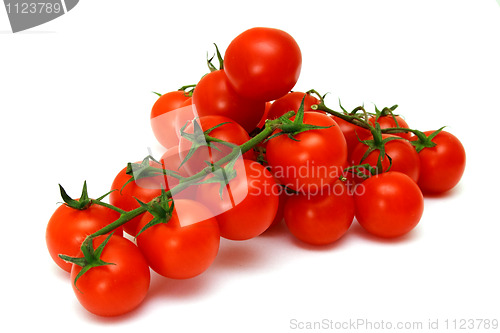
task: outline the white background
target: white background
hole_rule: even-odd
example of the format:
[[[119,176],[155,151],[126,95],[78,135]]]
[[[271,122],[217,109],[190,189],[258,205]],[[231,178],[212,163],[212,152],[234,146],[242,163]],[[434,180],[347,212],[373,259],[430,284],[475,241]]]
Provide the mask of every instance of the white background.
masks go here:
[[[12,331],[46,328],[53,332],[150,332],[295,332],[289,321],[295,319],[300,322],[330,320],[341,322],[363,318],[375,322],[421,321],[438,320],[443,332],[445,319],[500,319],[498,188],[498,96],[500,85],[500,6],[494,0],[348,1],[237,1],[85,1],[61,18],[22,33],[12,34],[4,8],[0,8],[0,146],[2,230],[1,252],[2,326]],[[447,130],[459,137],[467,151],[467,169],[459,186],[442,198],[426,198],[424,215],[418,227],[408,236],[396,241],[381,241],[368,236],[355,222],[344,238],[331,246],[316,249],[296,242],[283,228],[246,242],[222,241],[219,255],[212,267],[201,276],[183,282],[153,277],[150,293],[142,306],[128,315],[112,319],[101,319],[84,311],[75,298],[67,275],[52,262],[45,247],[45,225],[60,201],[57,184],[63,184],[71,196],[78,196],[85,179],[94,198],[108,191],[114,176],[127,162],[139,160],[147,154],[147,147],[157,147],[149,125],[149,112],[156,98],[150,91],[166,92],[197,81],[206,71],[205,56],[214,52],[214,41],[223,51],[234,36],[253,26],[277,27],[292,34],[303,52],[302,74],[294,90],[316,89],[329,95],[326,103],[337,110],[338,97],[349,110],[363,103],[369,109],[399,104],[398,111],[414,129],[428,130],[447,125]]]

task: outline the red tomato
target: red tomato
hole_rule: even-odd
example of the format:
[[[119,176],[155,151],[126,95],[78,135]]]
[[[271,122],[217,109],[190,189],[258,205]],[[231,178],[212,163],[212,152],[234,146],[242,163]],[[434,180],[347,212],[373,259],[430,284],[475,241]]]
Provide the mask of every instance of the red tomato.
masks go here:
[[[136,199],[146,203],[150,201],[161,194],[162,187],[166,190],[168,190],[165,179],[162,177],[151,177],[139,179],[138,181],[131,181],[122,189],[123,185],[130,180],[131,176],[126,174],[126,168],[123,168],[116,176],[111,186],[111,190],[116,190],[110,193],[109,199],[111,204],[128,212],[141,206]],[[142,215],[142,214],[123,224],[123,228],[129,235],[135,235],[137,227]]]
[[[82,275],[73,286],[74,293],[82,306],[90,312],[100,316],[117,316],[130,312],[139,306],[146,296],[150,283],[150,272],[148,264],[139,249],[129,239],[113,235],[103,249],[100,259],[114,265],[106,265],[92,268]],[[81,270],[80,266],[73,264],[71,272],[71,279],[74,280]],[[93,244],[95,249],[105,240],[106,236],[99,236],[94,239]]]
[[[301,92],[291,92],[273,102],[268,113],[267,118],[270,119],[275,119],[283,115],[289,111],[293,111],[297,112],[301,104],[303,97],[304,99],[304,111],[312,111],[311,106],[317,104],[319,104],[319,100],[310,94],[308,94]]]
[[[139,248],[144,255],[151,268],[159,274],[168,278],[181,279],[191,278],[204,272],[213,262],[218,252],[220,240],[219,227],[211,212],[203,205],[194,200],[175,200],[174,212],[170,220],[166,223],[161,223],[148,228],[137,236],[137,243]],[[152,215],[147,211],[138,226],[137,233],[152,219]]]
[[[390,171],[390,172],[379,174],[368,179],[361,184],[361,188],[357,189],[354,196],[356,217],[361,226],[370,233],[379,237],[392,238],[401,236],[411,231],[418,223],[423,213],[424,203],[422,194],[416,183],[408,176],[400,172]]]
[[[293,195],[288,198],[285,207],[285,221],[288,228],[293,235],[300,240],[306,243],[314,245],[324,245],[332,243],[341,238],[347,231],[353,222],[354,216],[354,200],[347,188],[340,180],[328,187],[324,188],[316,194],[303,194]]]
[[[81,210],[69,207],[65,203],[58,207],[49,220],[46,231],[46,239],[47,247],[52,258],[57,265],[65,271],[70,272],[72,264],[64,261],[57,256],[62,254],[74,257],[79,253],[82,243],[86,237],[118,219],[121,215],[114,210],[94,204],[85,209]],[[123,234],[122,228],[118,228],[114,233],[118,236]]]
[[[280,190],[269,171],[260,164],[254,161],[247,160],[243,160],[243,163],[236,163],[235,168],[237,176],[228,183],[223,189],[221,198],[219,183],[211,183],[200,185],[197,191],[197,200],[206,205],[216,216],[222,237],[233,240],[247,240],[262,234],[272,223],[276,215],[278,208]]]
[[[333,182],[341,175],[347,159],[347,147],[345,139],[339,127],[331,117],[319,112],[304,112],[304,123],[319,126],[331,126],[323,129],[309,130],[295,135],[295,140],[290,139],[286,134],[271,139],[267,143],[266,157],[272,172],[280,183],[296,191],[303,192],[315,191]]]
[[[224,70],[217,70],[206,75],[201,79],[197,85],[193,94],[193,103],[196,109],[197,114],[201,117],[211,115],[225,116],[237,122],[249,133],[256,128],[264,113],[265,109],[265,102],[249,100],[237,94],[230,85],[226,77]]]
[[[377,119],[377,121],[375,117],[370,117],[368,120],[371,124],[375,126],[375,122],[379,124],[381,129],[400,127],[403,128],[409,128],[409,126],[406,122],[401,116],[397,115],[393,118],[390,114],[386,116],[382,116]],[[409,140],[413,133],[409,132],[402,132],[392,134],[406,139]],[[396,121],[393,119],[396,118]],[[397,125],[396,123],[397,120]]]
[[[226,50],[224,57],[224,67],[229,80],[237,93],[250,99],[264,101],[269,101],[277,99],[289,92],[294,86],[299,78],[302,62],[302,57],[300,49],[294,38],[282,30],[257,27],[245,31],[232,40]]]
[[[353,151],[360,141],[358,140],[364,140],[371,135],[370,131],[364,128],[360,127],[333,115],[328,115],[333,118],[340,128],[345,137],[348,150],[348,161],[352,161],[351,156]]]
[[[391,166],[390,171],[398,171],[404,173],[416,182],[417,182],[420,174],[420,167],[419,158],[414,148],[407,140],[400,139],[390,141],[385,144],[385,152],[392,160],[392,164],[386,156],[382,159],[382,166],[384,171]],[[359,143],[352,153],[352,160],[354,165],[367,163],[376,168],[380,152],[379,150],[374,150],[367,156],[365,160],[361,161],[361,159],[369,147],[363,143]],[[383,134],[381,138],[385,139],[391,137],[396,137],[393,135]],[[372,137],[368,139],[374,139]]]
[[[421,170],[418,185],[424,193],[442,193],[451,189],[457,185],[461,178],[465,169],[466,161],[466,156],[464,148],[460,141],[452,134],[446,131],[442,131],[431,140],[437,145],[434,147],[428,147],[423,149],[418,153],[420,161],[420,166]],[[428,136],[435,131],[428,131],[423,133]]]
[[[210,132],[208,136],[221,140],[238,145],[240,145],[251,139],[243,127],[233,120],[223,116],[212,115],[200,117],[197,121],[203,131],[205,131],[218,125],[223,124]],[[206,160],[214,163],[222,158],[231,152],[233,149],[221,143],[211,142],[209,147],[199,147],[192,157],[190,157],[188,161],[184,162],[183,167],[189,174],[193,175],[197,173],[207,166]],[[184,160],[193,144],[193,143],[184,137],[180,139],[179,152],[181,160]],[[255,154],[252,149],[243,155],[244,158],[251,159],[255,159]],[[191,134],[194,132],[194,125],[192,122],[184,131]]]
[[[153,106],[150,117],[151,119],[151,124],[153,132],[158,142],[166,148],[169,148],[178,144],[178,129],[180,128],[177,123],[179,115],[178,109],[182,107],[184,102],[190,98],[185,95],[185,91],[173,91],[160,96]],[[188,117],[189,119],[193,119],[195,117]],[[178,122],[182,122],[180,118]]]

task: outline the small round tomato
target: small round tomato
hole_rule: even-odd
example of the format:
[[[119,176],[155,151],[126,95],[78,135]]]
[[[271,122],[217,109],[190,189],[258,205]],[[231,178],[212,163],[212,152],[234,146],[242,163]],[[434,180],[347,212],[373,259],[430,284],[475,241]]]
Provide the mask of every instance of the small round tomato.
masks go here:
[[[418,153],[421,171],[418,185],[424,193],[443,193],[455,187],[459,182],[465,169],[466,161],[465,149],[459,140],[452,134],[445,131],[441,131],[431,140],[437,146],[424,148]],[[427,136],[431,135],[435,131],[428,131],[423,133]]]
[[[403,128],[409,128],[409,126],[405,120],[401,116],[397,115],[394,116],[388,115],[384,116],[380,116],[377,120],[377,118],[372,116],[368,120],[374,127],[376,122],[379,124],[381,129],[394,128],[398,127]],[[408,140],[411,138],[412,134],[411,132],[403,132],[399,133],[394,133],[394,135],[401,137]]]
[[[219,227],[217,221],[206,207],[196,201],[179,199],[175,201],[173,214],[168,222],[157,224],[148,228],[137,236],[137,244],[152,269],[161,275],[169,278],[182,279],[192,278],[206,271],[213,262],[217,255],[219,249],[220,237]],[[148,223],[152,220],[152,216],[148,211],[143,217],[138,226],[138,232]]]
[[[390,238],[398,237],[408,233],[417,225],[420,220],[423,213],[424,203],[423,195],[415,182],[409,177],[401,172],[390,171],[369,178],[360,185],[362,188],[357,189],[354,196],[355,202],[355,215],[360,225],[368,232],[379,237]]]
[[[333,119],[325,114],[317,112],[304,112],[304,123],[307,124],[326,127],[327,128],[309,130],[296,134],[293,140],[285,134],[272,138],[267,142],[266,155],[272,173],[281,184],[299,192],[305,192],[316,191],[338,179],[347,161],[347,147],[345,139],[339,127]]]
[[[219,125],[221,126],[213,129],[208,135],[213,138],[237,145],[240,145],[250,140],[250,137],[243,127],[233,120],[227,117],[215,115],[205,116],[195,120],[203,132]],[[193,155],[188,160],[184,162],[183,167],[189,174],[194,175],[203,169],[208,166],[207,161],[212,163],[216,162],[231,152],[232,148],[222,143],[214,142],[210,142],[208,147],[206,146],[199,147]],[[184,160],[188,154],[193,144],[194,143],[183,136],[180,141],[179,152],[181,160]],[[192,121],[185,129],[185,133],[194,134],[194,124]],[[255,154],[252,149],[243,155],[244,158],[251,159],[255,159]]]
[[[382,160],[382,167],[384,171],[390,167],[389,171],[396,171],[404,173],[416,182],[418,181],[420,173],[420,164],[418,155],[412,145],[406,139],[397,139],[389,141],[385,144],[385,152],[390,158],[390,159],[385,155]],[[367,163],[373,167],[377,166],[378,159],[380,155],[380,150],[373,150],[362,162],[361,159],[369,148],[368,146],[363,143],[359,143],[351,155],[353,165],[363,164]],[[382,134],[382,139],[392,138],[397,136],[386,134]],[[367,139],[374,139],[371,137]]]
[[[360,142],[359,140],[363,140],[367,138],[371,135],[370,131],[340,118],[332,115],[328,115],[333,118],[340,128],[345,137],[348,150],[348,161],[352,160],[351,157],[353,151]]]
[[[304,100],[304,111],[313,111],[311,108],[312,105],[319,104],[319,100],[310,94],[305,93],[301,92],[290,92],[285,95],[274,101],[270,107],[267,117],[269,119],[275,119],[283,115],[289,111],[293,111],[297,112],[300,106],[303,98]]]
[[[347,187],[340,180],[329,186],[324,188],[316,194],[299,194],[290,196],[286,201],[284,218],[288,228],[293,235],[300,240],[306,243],[314,245],[324,245],[332,243],[341,238],[347,231],[353,222],[354,216],[354,200]]]
[[[236,91],[240,95],[253,100],[270,101],[277,99],[289,92],[297,82],[301,71],[302,59],[300,48],[292,36],[282,30],[269,28],[257,27],[245,31],[232,40],[226,50],[224,57],[224,67],[229,80]]]
[[[193,104],[197,113],[200,117],[212,115],[224,116],[234,120],[238,123],[249,133],[255,129],[259,123],[265,111],[265,102],[250,100],[239,95],[235,91],[230,85],[225,74],[224,70],[218,70],[205,75],[198,83],[193,94]]]
[[[78,279],[76,283],[72,283],[74,292],[81,305],[90,312],[100,316],[117,316],[130,312],[139,306],[145,298],[150,284],[150,269],[144,257],[136,245],[126,238],[113,235],[105,245],[100,257],[101,260],[110,264],[91,268]],[[74,263],[71,272],[71,280],[74,281],[82,268]],[[106,236],[98,236],[93,241],[93,245],[96,249],[106,238]]]
[[[178,118],[179,114],[178,110],[182,107],[184,102],[189,99],[189,98],[184,91],[172,91],[160,96],[153,106],[150,114],[152,130],[159,143],[167,149],[178,144],[178,135],[179,137],[178,129],[174,120]],[[189,119],[193,119],[193,117],[188,117]]]
[[[232,240],[247,240],[262,234],[272,223],[278,210],[280,189],[267,169],[255,161],[243,160],[243,163],[235,162],[236,177],[232,179],[224,186],[220,195],[221,183],[209,183],[200,185],[197,190],[197,200],[206,205],[216,216],[222,237]]]
[[[79,253],[81,244],[88,235],[93,233],[113,222],[120,217],[119,213],[111,209],[94,204],[82,210],[69,207],[66,203],[58,207],[49,220],[46,231],[46,241],[48,250],[52,258],[57,265],[65,271],[70,272],[72,264],[64,261],[57,255],[62,254],[70,256],[75,256]],[[122,228],[115,230],[115,235],[122,235]]]
[[[134,180],[129,182],[132,176],[126,174],[127,168],[123,168],[117,175],[113,181],[109,198],[111,204],[126,211],[129,211],[141,207],[137,199],[146,203],[150,201],[161,194],[161,188],[168,190],[165,178],[161,176],[157,177],[149,177],[140,179],[137,181]],[[123,226],[124,231],[131,235],[135,235],[137,227],[142,215],[142,214],[126,222]],[[129,183],[124,187],[123,187],[128,181]]]

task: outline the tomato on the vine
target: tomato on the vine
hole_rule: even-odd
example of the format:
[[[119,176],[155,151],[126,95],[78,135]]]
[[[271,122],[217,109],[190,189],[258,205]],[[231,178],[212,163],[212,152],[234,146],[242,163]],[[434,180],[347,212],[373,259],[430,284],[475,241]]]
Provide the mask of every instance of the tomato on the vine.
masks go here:
[[[397,115],[391,116],[393,115],[384,115],[386,116],[381,116],[377,118],[373,116],[368,118],[368,120],[374,127],[376,122],[379,124],[381,129],[394,128],[398,127],[403,128],[409,128],[409,126],[405,120],[401,116]],[[398,133],[394,133],[394,135],[401,137],[408,140],[411,138],[412,134],[411,132],[402,132]]]
[[[137,236],[137,244],[152,269],[162,276],[177,279],[185,279],[195,277],[208,269],[215,259],[219,250],[220,236],[219,227],[215,218],[208,208],[196,201],[179,199],[174,201],[174,210],[169,222],[156,224],[146,229]],[[140,232],[143,227],[152,220],[152,215],[147,211],[138,226],[137,232]]]
[[[270,28],[256,27],[245,31],[232,40],[226,50],[224,57],[224,68],[230,81],[236,92],[240,95],[253,100],[270,101],[277,99],[289,92],[294,86],[299,78],[302,62],[302,57],[300,49],[294,38],[282,30]]]
[[[139,306],[145,298],[150,284],[150,269],[143,255],[134,243],[123,237],[112,235],[109,239],[100,256],[101,260],[110,264],[91,268],[77,279],[76,283],[72,283],[75,295],[82,306],[90,312],[100,316],[117,316],[130,312]],[[71,280],[74,281],[83,268],[73,263],[71,271]],[[107,236],[99,236],[93,239],[93,245],[96,249],[105,240]]]
[[[235,162],[236,177],[232,179],[224,186],[221,193],[221,183],[210,183],[199,185],[197,192],[197,200],[206,205],[216,216],[222,237],[233,240],[247,240],[262,234],[272,223],[278,210],[280,190],[269,171],[257,162],[243,159],[243,163]]]
[[[420,177],[418,181],[418,185],[424,193],[443,193],[453,188],[457,185],[461,178],[465,169],[466,161],[466,155],[464,147],[457,137],[450,133],[445,131],[440,131],[437,135],[433,137],[431,141],[436,145],[433,147],[424,147],[418,154],[421,168]],[[434,131],[423,132],[426,136],[430,136]],[[414,137],[413,140],[416,141],[418,137]]]
[[[293,91],[295,92],[290,92],[276,100],[271,104],[267,117],[269,119],[275,119],[283,115],[289,111],[297,111],[304,99],[304,111],[313,111],[311,106],[319,103],[319,100],[310,94],[301,92]]]
[[[137,181],[135,180],[129,181],[133,177],[126,173],[127,168],[125,167],[117,174],[111,186],[112,191],[109,197],[110,203],[115,206],[126,211],[129,211],[141,207],[137,199],[146,203],[150,201],[161,194],[162,188],[168,191],[166,178],[164,176],[143,178]],[[135,235],[137,227],[142,215],[142,214],[126,222],[123,226],[124,231],[131,235]]]
[[[179,123],[182,126],[184,122],[193,118],[189,112],[180,112],[179,109],[183,107],[185,102],[190,98],[184,91],[172,91],[160,96],[153,106],[150,114],[152,131],[159,143],[167,149],[178,144],[179,138]]]
[[[188,134],[194,134],[195,126],[194,122],[196,122],[199,128],[203,132],[213,128],[208,134],[210,137],[236,145],[240,145],[250,140],[250,136],[241,125],[228,117],[216,115],[204,116],[192,122],[185,128],[184,132]],[[188,160],[184,161],[193,147],[197,142],[190,141],[187,137],[181,137],[179,148],[179,154],[182,161],[184,162],[183,167],[189,174],[194,175],[204,168],[208,166],[207,162],[214,163],[216,162],[231,152],[232,148],[222,143],[216,142],[207,142],[203,141],[202,144],[209,144],[197,148],[193,154]],[[253,149],[243,154],[243,158],[250,159],[255,159],[255,154]],[[192,140],[197,141],[201,137],[197,137]],[[201,139],[205,140],[202,136]]]
[[[360,140],[363,140],[367,138],[371,135],[369,130],[362,127],[356,125],[341,118],[329,114],[329,116],[333,118],[338,125],[345,137],[348,151],[348,161],[352,161],[351,156],[353,151],[360,142]]]
[[[392,171],[398,171],[407,175],[416,182],[418,181],[420,173],[420,167],[419,158],[413,146],[406,139],[395,139],[385,143],[385,154],[388,156],[383,156],[381,161],[383,171],[389,170]],[[380,150],[376,149],[369,153],[363,161],[361,159],[370,147],[363,143],[359,143],[352,153],[351,159],[354,165],[364,164],[366,163],[373,167],[376,167],[380,154]],[[386,134],[382,134],[382,139],[393,138],[397,137],[397,136]],[[366,139],[369,140],[373,140],[373,136]],[[364,171],[368,174],[368,170]]]
[[[296,191],[303,192],[315,191],[331,183],[340,177],[347,161],[347,147],[345,139],[339,127],[333,119],[325,114],[318,112],[304,112],[303,122],[307,124],[327,127],[325,128],[308,130],[294,135],[293,139],[286,134],[271,138],[267,143],[266,157],[272,172],[276,178],[282,185],[287,186]]]
[[[75,256],[79,253],[82,243],[86,237],[118,219],[121,215],[116,211],[96,204],[92,204],[84,209],[78,209],[70,207],[65,203],[58,207],[49,220],[46,231],[46,241],[48,250],[52,258],[57,265],[65,271],[70,272],[72,264],[64,261],[57,256],[60,254],[71,256]],[[122,235],[122,227],[115,231],[114,235]]]
[[[391,171],[370,177],[361,184],[361,188],[356,191],[354,196],[355,202],[355,216],[361,226],[370,233],[377,236],[387,238],[392,238],[401,236],[411,231],[419,222],[423,213],[424,203],[423,196],[417,184],[408,176],[402,173],[394,171]]]
[[[314,245],[324,245],[332,243],[339,239],[347,232],[353,221],[355,212],[353,196],[349,192],[347,187],[342,181],[337,181],[330,186],[323,189],[314,195],[302,193],[303,194],[290,195],[287,199],[284,211],[285,223],[292,234],[298,239],[306,243]]]
[[[193,104],[197,113],[200,117],[212,115],[224,116],[234,120],[238,123],[249,133],[255,129],[259,123],[265,111],[265,102],[261,101],[250,100],[236,93],[229,83],[224,70],[217,70],[205,75],[197,84],[193,94]]]

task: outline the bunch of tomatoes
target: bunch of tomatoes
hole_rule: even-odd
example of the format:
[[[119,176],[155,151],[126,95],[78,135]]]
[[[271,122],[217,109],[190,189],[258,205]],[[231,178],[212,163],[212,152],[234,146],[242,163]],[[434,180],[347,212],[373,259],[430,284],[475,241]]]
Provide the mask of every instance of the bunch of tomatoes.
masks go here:
[[[259,236],[273,225],[284,222],[291,234],[303,242],[320,246],[334,242],[346,233],[355,219],[368,233],[385,238],[401,237],[411,231],[422,218],[425,193],[444,193],[457,185],[465,168],[465,151],[459,140],[443,128],[424,132],[411,128],[401,116],[395,113],[397,105],[370,113],[360,106],[349,112],[340,105],[340,112],[326,106],[324,97],[315,90],[303,92],[292,91],[301,73],[302,57],[300,49],[293,37],[281,30],[269,28],[252,28],[240,34],[230,43],[223,57],[216,46],[219,69],[213,63],[214,57],[207,60],[209,71],[195,84],[160,95],[150,113],[153,134],[166,151],[160,158],[147,157],[143,160],[130,163],[118,172],[110,187],[110,192],[96,199],[89,198],[85,183],[80,198],[72,199],[61,186],[61,194],[65,203],[58,207],[49,221],[46,232],[48,250],[56,264],[70,273],[74,292],[79,301],[88,311],[101,316],[117,316],[133,310],[145,299],[150,284],[150,269],[167,278],[188,279],[204,273],[217,257],[221,237],[236,241],[244,241]]]

